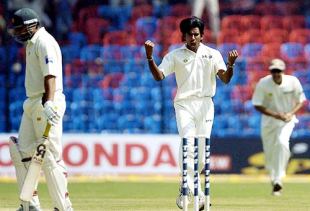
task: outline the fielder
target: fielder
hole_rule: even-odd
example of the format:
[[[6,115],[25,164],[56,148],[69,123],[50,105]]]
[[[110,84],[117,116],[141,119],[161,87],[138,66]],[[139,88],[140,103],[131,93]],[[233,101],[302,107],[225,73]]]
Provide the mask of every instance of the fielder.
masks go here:
[[[10,152],[15,169],[19,190],[20,193],[26,175],[30,159],[34,151],[35,146],[39,143],[48,121],[52,126],[49,135],[49,149],[46,153],[44,163],[42,168],[45,176],[49,192],[55,211],[69,211],[73,210],[68,194],[67,185],[67,174],[62,157],[62,147],[61,143],[62,131],[62,120],[65,110],[65,97],[63,93],[62,70],[62,60],[60,48],[55,39],[46,31],[44,27],[40,27],[40,23],[38,15],[32,10],[27,8],[22,8],[14,13],[12,20],[12,27],[11,32],[16,41],[25,44],[26,48],[26,67],[25,86],[27,98],[23,105],[23,113],[18,135],[18,138],[10,137]],[[18,211],[28,210],[35,211],[41,210],[37,192],[35,190],[32,200],[28,203],[23,201]]]
[[[187,179],[191,194],[194,188],[193,182],[194,172],[193,152],[194,138],[200,138],[199,143],[199,152],[203,152],[205,139],[210,139],[211,130],[214,116],[214,107],[212,99],[215,93],[216,87],[216,77],[218,77],[225,83],[229,83],[233,74],[234,63],[238,56],[237,50],[229,52],[227,66],[224,61],[219,51],[211,48],[202,43],[204,28],[204,24],[202,20],[196,17],[191,17],[182,20],[180,24],[180,29],[182,36],[183,46],[165,55],[161,64],[157,66],[153,59],[153,51],[155,44],[149,40],[145,42],[145,50],[150,70],[155,80],[160,81],[170,74],[175,73],[177,85],[177,93],[174,100],[174,105],[178,130],[180,137],[188,139],[189,148],[188,153],[188,174]],[[199,177],[199,206],[201,211],[204,207],[204,194],[201,188],[201,183]],[[180,194],[177,198],[176,203],[179,208],[183,210],[183,201],[180,187]],[[199,153],[199,171],[201,171],[204,163],[204,153]],[[180,147],[179,162],[181,170],[182,168],[182,147]]]
[[[286,173],[286,169],[290,156],[289,140],[295,125],[298,121],[295,114],[302,106],[306,98],[301,85],[299,81],[296,77],[284,74],[286,66],[283,60],[277,59],[273,59],[269,67],[271,75],[266,76],[260,80],[257,84],[253,95],[252,102],[257,110],[262,113],[261,128],[261,135],[263,146],[263,150],[265,154],[265,165],[269,173],[273,187],[272,194],[277,196],[281,194],[282,186],[282,179]]]

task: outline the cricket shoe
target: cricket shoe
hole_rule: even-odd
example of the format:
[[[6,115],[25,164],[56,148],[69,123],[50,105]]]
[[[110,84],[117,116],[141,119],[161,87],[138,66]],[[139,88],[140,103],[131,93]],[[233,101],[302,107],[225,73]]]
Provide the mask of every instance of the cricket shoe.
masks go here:
[[[183,196],[181,193],[176,199],[176,205],[177,205],[179,209],[183,209]],[[190,203],[189,196],[188,197],[188,205]]]
[[[205,200],[205,196],[201,196],[200,198],[199,196],[199,211],[200,211],[204,210]],[[210,205],[208,206],[211,206],[211,202]]]
[[[41,211],[41,209],[35,206],[31,205],[29,207],[29,211]],[[21,206],[15,211],[24,211],[25,209],[24,210],[23,205],[19,205]]]
[[[276,183],[273,185],[273,189],[272,194],[275,196],[280,196],[282,191],[282,186],[280,184]]]
[[[75,210],[71,207],[66,210],[67,211],[73,211]],[[61,211],[59,209],[55,207],[54,210],[55,211]]]
[[[202,196],[200,197],[199,198],[199,211],[200,211],[204,210],[205,198],[206,197]]]
[[[179,194],[176,199],[176,205],[177,205],[179,209],[183,209],[183,197],[182,192],[180,187],[179,192]],[[188,201],[188,203],[189,205],[192,200],[192,194],[189,190]]]

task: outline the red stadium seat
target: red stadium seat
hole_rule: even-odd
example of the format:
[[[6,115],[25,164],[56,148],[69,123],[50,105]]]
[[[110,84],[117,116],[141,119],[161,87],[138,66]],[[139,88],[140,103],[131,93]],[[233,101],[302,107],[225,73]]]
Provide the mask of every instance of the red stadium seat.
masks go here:
[[[86,8],[83,8],[79,11],[78,16],[78,29],[83,32],[87,32],[85,31],[85,27],[86,21],[90,18],[97,18],[99,17],[97,12],[98,8],[98,6],[90,6]]]
[[[305,44],[310,43],[310,29],[302,28],[298,29],[293,29],[289,35],[289,41],[292,42],[296,42],[304,44],[302,45],[307,45]]]
[[[227,16],[226,15],[223,19],[222,17],[221,24],[221,28],[222,32],[224,30],[243,30],[241,22],[242,16],[240,15],[231,15]]]
[[[295,29],[301,28],[305,28],[306,24],[305,17],[301,15],[291,15],[289,16],[285,16],[282,18],[283,28],[287,30],[287,31],[291,31]]]
[[[211,43],[213,38],[212,37],[212,31],[208,29],[206,29],[204,30],[203,41],[207,43]]]
[[[180,31],[179,30],[178,28],[177,30],[176,30],[173,32],[171,37],[169,38],[172,44],[178,44],[183,42],[182,39],[182,35]]]
[[[180,30],[179,32],[179,25],[183,17],[172,16],[168,16],[167,17],[163,17],[163,18],[158,20],[158,26],[161,26],[157,28],[155,35],[156,42],[162,45],[165,52],[169,47],[169,46],[173,44],[177,44],[182,42]]]
[[[105,20],[101,18],[89,18],[86,22],[84,29],[85,29],[85,34],[87,35],[88,43],[89,44],[100,44],[102,43],[102,39],[107,32],[108,32],[110,24],[109,21]]]
[[[218,38],[217,39],[217,44],[228,43],[238,43],[239,45],[240,41],[240,37],[239,32],[237,29],[222,29],[219,34]]]
[[[263,37],[263,42],[266,43],[283,43],[288,41],[288,31],[284,30],[285,29],[275,28],[271,28],[273,29],[269,29],[269,30],[262,33]]]
[[[158,21],[158,25],[163,27],[159,27],[163,29],[175,30],[179,29],[179,27],[180,19],[178,17],[172,16],[167,16],[165,17],[164,17]]]
[[[264,44],[264,45],[261,52],[261,56],[267,58],[280,58],[281,56],[280,50],[281,46],[281,44],[279,43],[266,43],[268,44]]]
[[[259,30],[260,28],[260,21],[261,17],[257,15],[244,15],[246,16],[241,16],[240,23],[241,21],[242,28],[248,30],[255,29]]]
[[[252,89],[256,87],[255,86],[260,79],[270,74],[271,73],[267,70],[265,70],[263,71],[254,72],[254,71],[248,73],[248,82],[252,88]]]
[[[169,45],[174,44],[174,42],[173,40],[175,39],[174,34],[175,31],[179,31],[176,29],[174,30],[169,28],[161,27],[163,28],[158,28],[156,32],[155,33],[154,38],[155,36],[156,43],[160,44],[164,46],[171,46]],[[178,39],[178,43],[179,42],[181,38],[179,37],[181,36],[179,32],[179,35],[177,35]]]
[[[103,40],[103,45],[135,45],[136,43],[136,39],[131,34],[126,31],[110,31],[105,34]]]
[[[131,18],[131,22],[133,23],[139,18],[148,16],[152,16],[152,13],[153,9],[152,5],[147,4],[144,4],[140,5],[133,7],[132,12]]]
[[[282,17],[280,16],[270,15],[266,15],[268,16],[263,16],[261,19],[260,26],[261,24],[261,29],[262,31],[266,31],[270,29],[279,28],[283,28]]]
[[[246,30],[240,37],[240,44],[245,45],[243,44],[252,43],[263,43],[263,37],[262,32],[258,29],[249,29],[251,30]]]

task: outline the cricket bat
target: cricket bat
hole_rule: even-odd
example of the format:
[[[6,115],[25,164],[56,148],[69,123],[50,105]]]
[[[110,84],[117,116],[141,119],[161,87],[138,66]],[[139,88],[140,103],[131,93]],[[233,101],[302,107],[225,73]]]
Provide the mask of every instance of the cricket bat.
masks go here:
[[[29,201],[31,200],[33,196],[33,192],[35,191],[35,187],[39,179],[42,166],[47,148],[47,141],[46,143],[51,126],[48,122],[47,124],[43,135],[43,142],[37,145],[37,146],[33,155],[31,159],[31,162],[28,169],[26,177],[24,181],[20,196],[21,201]]]

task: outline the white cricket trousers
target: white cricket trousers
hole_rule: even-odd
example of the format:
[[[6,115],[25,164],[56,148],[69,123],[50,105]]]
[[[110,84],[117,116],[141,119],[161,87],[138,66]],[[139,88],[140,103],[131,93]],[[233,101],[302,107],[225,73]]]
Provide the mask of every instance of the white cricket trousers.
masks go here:
[[[270,125],[262,127],[261,133],[264,153],[265,155],[265,164],[266,168],[269,172],[272,183],[277,183],[282,184],[282,179],[286,174],[286,170],[288,162],[290,157],[289,140],[295,125],[294,121],[292,121],[287,123],[280,126]]]
[[[198,163],[199,173],[203,169],[205,160],[204,161],[205,147],[205,139],[210,138],[214,116],[214,105],[211,97],[205,97],[203,98],[193,98],[175,102],[174,105],[176,114],[176,118],[178,129],[179,134],[181,138],[188,138],[188,162],[187,166],[188,170],[187,179],[189,188],[192,194],[194,191],[194,137],[199,138],[198,145],[199,155],[198,159]],[[182,141],[180,141],[179,156],[179,162],[180,170],[182,170]],[[198,185],[198,193],[200,197],[205,195],[201,189],[201,185]],[[199,184],[201,184],[200,175],[198,175]]]
[[[56,92],[54,98],[54,102],[61,118],[58,124],[51,127],[49,134],[49,149],[46,154],[42,168],[45,176],[50,196],[54,207],[56,207],[60,210],[71,210],[71,203],[68,196],[67,185],[67,172],[62,157],[62,120],[66,108],[65,97],[62,92]],[[27,98],[23,105],[23,113],[19,130],[19,149],[23,157],[31,157],[38,142],[37,141],[41,139],[47,123],[47,120],[43,112],[42,98],[42,94],[35,97]]]
[[[19,130],[19,147],[21,152],[26,156],[31,156],[34,151],[36,145],[37,145],[36,141],[42,138],[47,122],[47,120],[43,112],[42,95],[37,96],[39,97],[28,98],[24,101],[23,108],[23,113]],[[65,101],[65,96],[61,93],[55,92],[54,102],[57,107],[57,111],[58,111],[61,118],[58,125],[52,126],[49,133],[49,137],[50,143],[49,148],[53,155],[56,161],[61,160],[62,158],[62,120],[65,110],[66,106]]]

